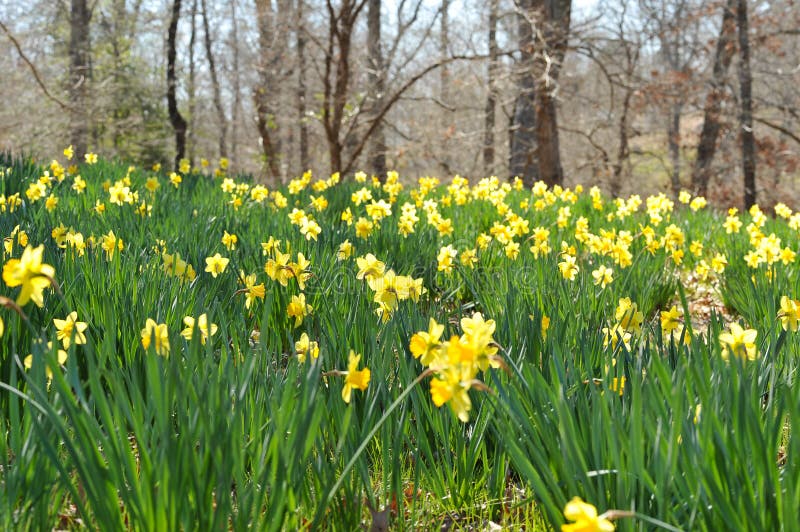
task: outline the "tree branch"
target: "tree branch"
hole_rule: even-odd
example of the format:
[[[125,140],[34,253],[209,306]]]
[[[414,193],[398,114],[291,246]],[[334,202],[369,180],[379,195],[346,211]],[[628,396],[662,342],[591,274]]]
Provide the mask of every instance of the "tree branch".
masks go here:
[[[800,136],[799,136],[786,128],[778,124],[776,124],[765,119],[754,116],[753,120],[762,124],[783,134],[787,136],[793,140],[800,145]]]
[[[28,58],[23,51],[20,44],[7,27],[1,20],[0,22],[0,27],[6,34],[9,39],[14,45],[22,60],[27,64],[33,75],[37,83],[47,98],[59,105],[64,111],[71,111],[73,108],[55,96],[51,94],[41,77],[36,67]]]
[[[430,65],[412,77],[387,99],[384,105],[380,111],[371,121],[369,127],[360,140],[357,146],[349,158],[347,163],[342,170],[343,175],[351,171],[353,165],[365,147],[368,140],[388,112],[406,91],[411,88],[414,84],[431,72],[439,68],[455,61],[462,60],[470,61],[487,59],[489,55],[481,55],[469,56],[455,55],[439,61]]]

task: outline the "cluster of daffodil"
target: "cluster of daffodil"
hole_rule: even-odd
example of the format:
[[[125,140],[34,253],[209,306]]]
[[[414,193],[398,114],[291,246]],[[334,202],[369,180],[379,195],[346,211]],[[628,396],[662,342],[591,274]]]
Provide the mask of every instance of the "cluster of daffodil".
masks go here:
[[[423,278],[415,279],[409,276],[397,275],[392,269],[386,270],[385,264],[370,253],[365,256],[356,258],[356,262],[359,269],[356,275],[357,279],[366,281],[374,294],[373,301],[379,305],[375,312],[384,323],[390,319],[393,313],[398,307],[399,301],[410,299],[416,303],[427,290],[423,285]],[[347,246],[343,250],[340,246],[339,257],[346,258],[352,251],[352,246]]]
[[[430,385],[430,391],[433,402],[438,408],[447,403],[462,422],[467,422],[472,405],[468,393],[470,389],[487,390],[486,386],[477,377],[480,372],[484,372],[490,367],[498,368],[503,366],[503,360],[497,355],[498,347],[493,338],[496,325],[494,320],[485,320],[481,313],[477,312],[470,317],[461,318],[462,336],[453,335],[449,340],[442,341],[441,337],[444,332],[444,325],[439,324],[431,317],[428,330],[418,332],[410,338],[409,350],[433,375]]]
[[[602,331],[604,335],[604,339],[603,343],[604,347],[611,346],[612,350],[616,349],[619,342],[622,342],[626,350],[631,350],[631,341],[634,335],[641,332],[641,326],[644,319],[643,313],[638,309],[638,305],[629,298],[620,298],[615,311],[615,319],[616,321],[612,327],[604,327]]]
[[[748,235],[751,248],[744,257],[746,263],[750,268],[755,269],[762,265],[771,266],[778,262],[788,265],[794,262],[796,258],[796,252],[787,246],[782,246],[781,238],[772,233],[765,235],[761,229],[768,219],[756,204],[750,210],[752,221],[745,228]],[[725,225],[727,233],[738,233],[742,224],[738,219],[735,209],[731,209]],[[776,209],[776,213],[783,213],[784,217],[791,218],[791,209],[781,203]]]
[[[20,225],[16,225],[8,237],[3,238],[3,247],[5,256],[13,256],[14,254],[15,245],[21,248],[24,248],[28,245],[29,239],[26,231],[20,229]]]
[[[728,360],[732,357],[747,361],[756,360],[759,356],[758,348],[755,343],[758,333],[756,329],[746,329],[736,322],[731,322],[728,326],[728,330],[719,333],[718,340],[722,349],[721,355],[724,360]],[[777,317],[784,331],[796,332],[800,326],[800,301],[792,299],[787,296],[781,296],[780,307]]]
[[[170,352],[169,330],[165,323],[158,323],[149,317],[146,321],[145,326],[140,332],[142,346],[147,350],[152,345],[157,354],[165,357],[169,356]],[[192,340],[195,334],[198,334],[201,344],[205,345],[209,338],[215,335],[218,330],[218,326],[213,323],[209,323],[207,314],[203,313],[199,317],[185,316],[183,322],[186,327],[182,330],[180,334],[187,342]]]
[[[162,266],[165,273],[172,276],[176,277],[182,281],[186,280],[190,282],[196,278],[196,273],[192,265],[182,259],[178,252],[168,253],[165,248],[161,253],[163,264]]]
[[[638,231],[609,227],[591,227],[588,218],[576,214],[583,188],[548,187],[539,181],[531,187],[530,195],[515,205],[508,194],[525,189],[521,180],[504,183],[496,177],[483,178],[474,185],[457,175],[444,188],[438,178],[422,177],[408,193],[409,201],[396,205],[403,187],[396,172],[390,172],[384,182],[360,172],[353,177],[360,186],[350,196],[351,203],[334,216],[353,228],[351,238],[367,239],[380,231],[395,231],[405,239],[417,231],[421,221],[431,227],[440,239],[436,268],[445,275],[452,275],[457,264],[473,269],[487,254],[496,252],[515,262],[526,250],[536,259],[558,252],[557,268],[564,279],[575,280],[583,268],[590,272],[595,285],[606,289],[619,272],[632,265],[635,251],[643,250],[652,255],[662,254],[679,267],[688,260],[701,280],[724,272],[729,260],[721,250],[688,237],[680,225],[671,220],[676,204],[663,193],[643,199],[637,195],[613,199],[607,206],[597,186],[588,190],[592,209],[604,213],[606,222],[624,221],[645,207],[647,225],[640,224]],[[325,179],[315,179],[310,171],[289,182],[286,193],[240,182],[225,175],[229,162],[221,159],[214,175],[220,178],[220,187],[234,209],[258,205],[284,211],[306,240],[316,240],[323,229],[315,218],[330,209],[326,192],[341,181],[338,172]],[[386,322],[404,298],[416,301],[425,291],[421,279],[398,275],[369,253],[357,259],[359,279],[364,279],[373,291],[377,314]],[[280,250],[280,242],[272,240],[261,244],[268,258],[264,270],[270,278],[285,287],[294,278],[300,292],[292,295],[286,309],[287,319],[298,329],[313,310],[303,294],[311,263],[299,252],[293,261],[291,253]],[[101,183],[106,196],[95,198],[94,211],[102,216],[108,203],[118,206],[132,205],[137,214],[148,216],[162,188],[158,175],[142,176],[131,166],[122,178]],[[72,178],[71,192],[85,194],[88,186],[75,165],[66,166],[54,160],[24,193],[0,197],[0,212],[14,212],[26,200],[32,204],[43,199],[49,212],[58,209],[58,198],[54,196],[55,185]],[[752,221],[745,227],[751,247],[744,260],[752,267],[794,264],[797,255],[773,233],[765,234],[766,215],[756,206],[748,211]],[[111,228],[106,234],[85,236],[73,228],[60,224],[51,231],[57,247],[75,250],[75,256],[82,256],[87,248],[99,247],[109,261],[125,248],[123,241]],[[452,239],[457,231],[447,209],[475,202],[488,202],[496,215],[475,238],[474,244],[459,247]],[[635,303],[622,298],[615,313],[615,325],[603,329],[605,345],[615,347],[620,339],[628,346],[644,320]],[[754,335],[735,324],[719,339],[728,353],[751,355]],[[197,277],[194,268],[177,253],[160,252],[165,273],[190,282]],[[661,312],[661,324],[665,337],[691,342],[677,307]],[[238,272],[247,310],[265,297],[266,287],[254,274]],[[199,168],[192,168],[188,160],[182,160],[177,171],[168,175],[169,185],[178,189],[186,176],[210,167],[208,160],[201,159]],[[27,246],[28,234],[18,226],[3,240],[6,257]],[[787,297],[781,300],[780,318],[784,328],[796,329],[797,302]],[[225,272],[230,260],[217,253],[206,258],[205,271],[216,277]],[[795,230],[800,230],[800,215],[783,204],[777,204],[774,213]],[[319,345],[303,332],[295,344],[299,356],[318,355]],[[706,208],[707,201],[682,190],[677,200],[695,212]],[[727,234],[737,234],[745,226],[735,209],[730,210],[723,226]],[[237,249],[240,237],[226,230],[220,240],[229,253]],[[340,243],[336,258],[346,260],[356,251],[349,238]],[[531,224],[530,215],[552,209],[552,223]],[[97,156],[89,152],[85,157],[86,164],[96,164]],[[75,153],[70,147],[63,151],[69,161]],[[143,188],[136,190],[135,179],[143,179]],[[384,223],[394,216],[397,224]]]
[[[670,309],[660,312],[660,322],[663,336],[671,341],[678,342],[682,337],[684,345],[690,345],[692,338],[683,320],[682,313],[675,304]]]
[[[40,308],[44,307],[44,289],[55,284],[55,269],[50,265],[43,262],[44,245],[40,245],[35,248],[28,247],[26,238],[26,246],[19,258],[9,258],[3,266],[2,279],[9,288],[21,287],[16,302],[0,295],[0,306],[11,308],[23,316],[22,308],[31,301]],[[67,360],[67,350],[73,343],[77,345],[86,343],[85,330],[89,327],[87,323],[78,321],[77,312],[73,311],[64,319],[54,319],[57,339],[61,341],[64,349],[57,349],[57,359],[59,365],[64,365]],[[23,360],[24,367],[30,370],[33,366],[34,358],[30,353]],[[0,318],[0,336],[4,334],[5,327],[2,318]],[[47,366],[46,371],[49,383],[52,378],[52,370]],[[52,342],[47,342],[47,350],[53,350]]]
[[[316,221],[311,213],[307,213],[300,209],[294,208],[292,212],[289,215],[289,219],[292,225],[299,227],[301,234],[308,240],[316,240],[322,229]]]

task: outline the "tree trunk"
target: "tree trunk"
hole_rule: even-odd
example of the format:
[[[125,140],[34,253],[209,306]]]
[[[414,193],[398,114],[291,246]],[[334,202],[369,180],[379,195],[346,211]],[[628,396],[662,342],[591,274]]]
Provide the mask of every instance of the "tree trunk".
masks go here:
[[[236,0],[230,1],[231,11],[231,42],[233,58],[233,94],[234,98],[231,111],[231,155],[234,161],[238,161],[238,127],[240,118],[242,113],[241,92],[241,78],[239,57],[240,57],[238,33],[237,4]]]
[[[303,171],[308,170],[310,165],[309,154],[308,128],[306,114],[306,62],[305,53],[306,39],[304,25],[304,0],[298,0],[297,5],[297,16],[295,25],[296,37],[297,63],[297,93],[296,91],[299,130],[299,169]]]
[[[483,155],[484,171],[487,176],[494,172],[495,144],[494,136],[497,93],[496,81],[498,61],[498,49],[496,36],[498,15],[498,0],[491,0],[489,8],[489,25],[488,36],[489,60],[487,82],[487,100],[485,109],[484,134],[484,146]]]
[[[680,102],[674,102],[670,107],[670,112],[668,120],[667,137],[668,135],[668,148],[671,166],[670,177],[671,189],[673,195],[676,199],[681,189],[680,176],[681,165],[680,154],[680,129],[682,106]]]
[[[180,113],[178,109],[176,95],[176,75],[175,71],[176,53],[176,37],[181,8],[181,0],[174,0],[173,2],[171,18],[168,30],[167,47],[167,94],[168,112],[171,124],[175,133],[176,152],[174,164],[175,170],[179,168],[180,160],[184,157],[187,125],[186,121]]]
[[[322,118],[328,149],[331,173],[348,171],[343,165],[345,143],[350,144],[351,139],[347,137],[352,128],[345,128],[348,93],[352,75],[351,62],[352,39],[358,17],[362,10],[366,5],[366,0],[342,0],[337,11],[332,0],[326,0],[329,22],[324,62]],[[351,164],[355,157],[350,157]]]
[[[196,102],[196,73],[195,62],[196,22],[198,0],[194,0],[192,4],[191,15],[191,29],[188,54],[189,70],[189,77],[187,90],[188,94],[188,119],[187,130],[188,158],[193,166],[195,162],[196,146],[196,122],[195,118]]]
[[[610,185],[610,192],[612,197],[619,197],[622,186],[622,173],[624,165],[630,154],[630,149],[628,127],[628,122],[632,96],[633,98],[633,89],[626,89],[618,124],[618,147],[616,161],[612,166],[612,175]]]
[[[272,9],[270,0],[256,0],[257,19],[259,38],[259,85],[256,89],[254,96],[256,108],[256,124],[261,139],[262,155],[266,166],[272,178],[276,181],[280,181],[280,174],[277,162],[277,154],[271,133],[273,127],[273,119],[269,106],[268,95],[273,88],[271,83],[272,79],[270,71],[271,57],[271,27]]]
[[[369,86],[368,103],[370,107],[369,116],[370,121],[377,121],[382,104],[385,87],[385,75],[381,45],[381,0],[369,0],[367,18],[368,34],[367,39],[369,68],[368,73],[368,82]],[[382,124],[378,124],[372,133],[368,153],[368,165],[371,172],[382,180],[386,177],[387,168],[386,163],[386,144],[384,128]]]
[[[715,156],[717,140],[720,128],[721,104],[725,89],[725,79],[735,51],[734,45],[736,0],[728,0],[723,12],[723,18],[714,58],[712,77],[704,108],[704,121],[698,145],[696,158],[692,174],[692,187],[696,194],[703,196],[707,195],[707,190],[711,175],[711,165]]]
[[[540,178],[550,186],[563,183],[563,171],[560,159],[560,154],[555,93],[557,88],[560,69],[566,53],[570,28],[571,14],[571,0],[537,0],[534,6],[541,14],[543,27],[540,33],[543,37],[534,59],[534,75],[537,82],[536,91],[536,127],[537,155]]]
[[[70,35],[69,54],[70,58],[69,73],[69,93],[71,102],[70,123],[70,141],[73,146],[74,152],[79,159],[83,157],[88,148],[89,121],[88,104],[88,87],[90,75],[90,40],[89,25],[91,15],[88,8],[86,0],[72,0],[70,15]]]
[[[209,26],[206,0],[202,0],[202,16],[204,31],[204,38],[205,50],[209,68],[212,83],[213,97],[214,104],[217,112],[219,124],[219,147],[220,157],[227,157],[226,137],[227,135],[227,122],[221,98],[221,92],[212,47],[212,43]]]
[[[440,69],[440,92],[439,97],[442,109],[441,136],[442,134],[441,155],[439,163],[442,171],[446,176],[454,172],[451,166],[449,154],[450,148],[449,140],[454,133],[453,114],[450,108],[450,72],[446,65]],[[441,7],[439,50],[440,61],[444,61],[449,54],[449,14],[450,0],[442,0]]]
[[[536,145],[536,113],[534,108],[535,82],[533,75],[533,29],[529,19],[533,16],[532,10],[532,0],[520,0],[519,5],[520,12],[517,13],[517,27],[520,58],[516,66],[517,86],[517,93],[514,104],[514,112],[511,129],[509,161],[509,170],[511,175],[521,177],[527,186],[532,186],[535,181],[539,179],[538,165],[535,157]]]
[[[750,66],[750,54],[748,28],[747,0],[738,0],[737,19],[740,61],[739,68],[739,77],[741,110],[740,115],[742,162],[744,178],[744,199],[745,207],[749,208],[756,203],[756,192],[755,181],[756,177],[755,142],[753,129],[752,106],[752,78]]]

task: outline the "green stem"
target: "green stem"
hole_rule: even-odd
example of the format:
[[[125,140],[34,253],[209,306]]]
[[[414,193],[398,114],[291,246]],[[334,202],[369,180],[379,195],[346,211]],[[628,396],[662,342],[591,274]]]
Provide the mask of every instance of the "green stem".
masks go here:
[[[649,523],[656,526],[669,531],[674,532],[684,532],[680,529],[662,521],[640,513],[633,512],[633,517]]]
[[[344,468],[340,476],[325,498],[323,502],[318,509],[314,519],[314,524],[318,523],[323,511],[328,505],[336,492],[341,486],[345,478],[378,430],[396,408],[414,388],[417,384],[432,373],[429,369],[419,375],[397,398],[384,413],[368,434]]]

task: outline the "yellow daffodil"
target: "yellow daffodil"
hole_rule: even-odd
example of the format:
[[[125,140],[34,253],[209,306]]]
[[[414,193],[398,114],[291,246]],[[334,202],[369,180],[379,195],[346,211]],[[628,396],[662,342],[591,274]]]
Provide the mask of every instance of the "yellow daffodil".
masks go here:
[[[564,509],[564,515],[566,519],[574,522],[569,524],[565,524],[561,526],[561,532],[612,532],[615,528],[614,524],[602,515],[598,516],[596,507],[583,501],[580,497],[575,497],[567,503]]]
[[[314,360],[319,357],[319,344],[315,341],[311,341],[306,332],[302,333],[300,339],[295,344],[295,349],[297,353],[298,360],[300,363],[304,363],[309,353]]]
[[[256,274],[252,274],[245,276],[242,272],[242,276],[244,280],[246,298],[245,305],[246,309],[250,309],[253,303],[257,299],[265,299],[266,289],[264,283],[255,284],[257,279]]]
[[[215,279],[219,274],[224,272],[229,262],[229,259],[221,256],[218,252],[212,257],[206,257],[206,266],[205,271],[211,273]]]
[[[454,261],[457,256],[457,251],[451,244],[440,248],[437,258],[437,270],[448,274],[452,272],[454,265]]]
[[[305,295],[301,293],[298,295],[293,295],[291,300],[286,309],[287,316],[295,319],[294,327],[297,328],[302,324],[304,317],[308,315],[313,311],[313,307],[306,303]]]
[[[297,282],[300,290],[305,290],[305,283],[312,276],[311,267],[311,262],[305,258],[304,253],[298,252],[296,261],[292,262],[288,265],[291,274]]]
[[[444,325],[440,325],[432,318],[430,318],[428,332],[423,331],[416,333],[410,338],[409,349],[415,358],[420,358],[420,362],[425,366],[429,366],[436,354],[438,349],[441,345],[440,340],[441,336],[444,331]]]
[[[677,308],[674,304],[668,311],[661,311],[660,315],[660,319],[662,331],[666,334],[670,334],[677,329],[680,324],[679,320],[681,316]]]
[[[362,370],[357,369],[361,358],[361,354],[357,354],[351,349],[348,359],[348,369],[345,376],[345,382],[342,391],[342,398],[348,405],[351,399],[352,390],[357,389],[363,391],[367,389],[370,379],[371,373],[369,367]]]
[[[724,332],[720,333],[718,338],[722,348],[722,358],[728,361],[731,354],[736,357],[749,360],[754,360],[759,356],[755,345],[755,341],[757,336],[757,331],[753,329],[743,329],[737,322],[732,322],[729,326],[729,332]]]
[[[62,341],[64,349],[68,349],[72,341],[76,344],[85,344],[87,340],[84,331],[89,327],[87,323],[77,321],[77,311],[72,311],[64,320],[56,319],[53,320],[57,331],[57,339]]]
[[[60,366],[64,366],[68,359],[68,355],[66,351],[58,348],[57,353],[57,361]],[[23,361],[23,366],[29,370],[33,368],[33,354],[28,354]],[[45,369],[46,372],[48,387],[52,379],[53,374],[51,369],[48,365]],[[53,346],[52,342],[47,342],[47,350],[52,350]]]
[[[124,243],[122,239],[118,239],[111,229],[108,234],[102,236],[101,243],[102,248],[106,253],[107,258],[109,261],[113,259],[116,250],[122,251],[124,248]]]
[[[592,276],[594,279],[594,284],[602,287],[600,288],[604,288],[613,281],[613,269],[608,268],[602,264],[601,266],[592,272]]]
[[[621,298],[618,303],[618,305],[615,313],[615,317],[621,327],[628,331],[633,333],[641,331],[641,325],[644,319],[642,312],[638,310],[638,305],[630,300],[630,298]]]
[[[370,253],[363,257],[357,257],[356,262],[359,270],[356,276],[357,279],[364,279],[368,280],[371,278],[376,278],[382,276],[385,270],[385,264],[377,259],[373,254]]]
[[[572,281],[574,280],[580,268],[576,264],[576,257],[568,254],[563,256],[564,260],[558,263],[559,269],[564,279]]]
[[[341,243],[338,249],[337,254],[337,260],[339,261],[348,259],[352,255],[353,251],[353,246],[348,239]]]
[[[783,329],[797,332],[800,318],[800,301],[792,299],[786,296],[782,296],[780,302],[780,310],[777,316],[780,318]]]
[[[235,250],[238,242],[238,238],[237,235],[228,233],[229,232],[225,231],[221,241],[224,246],[230,251]]]
[[[154,338],[155,339],[154,348],[157,354],[168,357],[170,349],[167,324],[157,324],[153,319],[147,318],[145,328],[141,330],[141,341],[142,345],[145,349],[149,348]]]
[[[23,306],[32,300],[39,308],[44,307],[43,294],[44,287],[50,286],[55,274],[55,269],[51,266],[42,262],[44,245],[33,248],[27,246],[19,259],[10,259],[4,264],[2,276],[5,283],[11,288],[22,286],[16,301],[18,305]]]
[[[205,345],[208,338],[215,335],[218,330],[218,325],[211,323],[209,326],[207,314],[203,312],[195,321],[195,318],[191,316],[184,317],[183,322],[187,327],[181,331],[181,336],[185,338],[188,342],[192,340],[194,330],[200,330],[200,340],[202,345]]]

